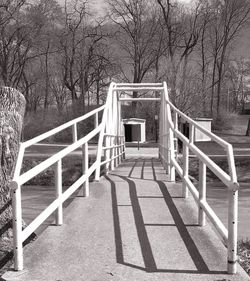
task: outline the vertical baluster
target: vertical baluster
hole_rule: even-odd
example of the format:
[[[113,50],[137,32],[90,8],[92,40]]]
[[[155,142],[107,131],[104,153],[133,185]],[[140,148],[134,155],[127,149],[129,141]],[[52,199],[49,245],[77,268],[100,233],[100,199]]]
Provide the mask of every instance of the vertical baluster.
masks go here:
[[[199,203],[202,199],[202,201],[206,201],[206,166],[200,159],[199,164]],[[200,227],[201,226],[205,226],[206,222],[206,217],[205,213],[202,208],[203,207],[199,206],[198,217]]]
[[[99,124],[98,117],[98,113],[99,112],[95,113],[95,128],[97,128]]]
[[[72,134],[73,142],[76,142],[77,140],[77,125],[75,122],[72,127]]]
[[[82,157],[83,155],[82,170],[83,174],[86,174],[88,170],[89,161],[88,148],[88,143],[86,143],[82,145]],[[84,197],[88,197],[89,195],[89,178],[87,178],[83,185],[83,195]]]
[[[176,112],[174,112],[174,129],[177,130],[178,130],[178,113]],[[176,134],[174,134],[174,140],[175,152],[177,156],[178,154],[178,138]]]
[[[167,129],[167,112],[166,103],[164,100],[163,110],[164,108],[164,114],[163,118],[164,122],[163,127],[164,125],[163,129],[164,137],[163,141],[164,149],[164,165],[168,175],[169,173],[170,175],[170,157],[169,140],[169,131]]]
[[[235,274],[237,270],[237,236],[238,216],[238,190],[234,191],[235,190],[228,190],[228,243],[227,247],[228,255],[228,273],[233,274]]]
[[[188,196],[188,190],[187,185],[185,179],[189,178],[188,177],[189,169],[189,150],[185,143],[183,143],[183,170],[182,187],[182,196],[185,198],[189,197]]]
[[[124,151],[123,156],[124,161],[126,158],[126,151],[125,140],[125,136],[123,136],[123,153]]]
[[[113,136],[111,137],[110,138],[110,148],[111,146],[110,151],[110,160],[111,158],[112,160],[111,159],[110,167],[111,165],[111,170],[114,170],[114,158],[113,160],[112,158],[114,157],[114,140]]]
[[[167,103],[167,121],[168,139],[168,144],[170,163],[169,161],[170,177],[170,181],[174,182],[175,180],[175,168],[173,164],[172,163],[172,159],[175,159],[176,154],[175,156],[174,139],[174,135],[173,131],[170,127],[170,123],[172,120],[171,110],[169,105]]]
[[[194,131],[194,125],[190,124],[189,125],[189,141],[190,143],[194,143],[194,133],[195,129]]]
[[[117,160],[117,165],[121,164],[120,163],[120,155],[119,157],[120,153],[120,145],[119,147],[120,143],[120,139],[118,135],[117,137],[117,146],[118,144],[117,151],[117,157],[118,155]],[[118,133],[119,135],[119,130]]]
[[[105,148],[104,153],[104,160],[107,161],[108,160],[109,150],[107,149],[108,145],[108,137],[106,134],[104,137],[104,144]],[[109,173],[108,172],[109,163],[107,162],[106,161],[105,167],[105,174]]]
[[[62,159],[58,160],[55,166],[55,191],[56,197],[59,201],[61,200],[62,190]],[[59,203],[58,207],[55,213],[55,219],[56,225],[62,225],[63,223],[63,206],[62,202],[60,203]]]
[[[17,184],[19,183],[13,182],[11,182],[12,196],[13,219],[13,236],[14,256],[14,269],[17,270],[22,270],[23,268],[23,256],[22,235],[22,215],[21,194],[21,186]]]

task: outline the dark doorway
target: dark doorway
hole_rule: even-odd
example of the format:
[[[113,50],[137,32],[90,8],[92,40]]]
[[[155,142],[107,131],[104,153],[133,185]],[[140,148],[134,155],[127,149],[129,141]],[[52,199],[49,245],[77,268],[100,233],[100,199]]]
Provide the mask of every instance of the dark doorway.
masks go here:
[[[124,124],[125,130],[125,142],[132,142],[132,125],[128,124]]]

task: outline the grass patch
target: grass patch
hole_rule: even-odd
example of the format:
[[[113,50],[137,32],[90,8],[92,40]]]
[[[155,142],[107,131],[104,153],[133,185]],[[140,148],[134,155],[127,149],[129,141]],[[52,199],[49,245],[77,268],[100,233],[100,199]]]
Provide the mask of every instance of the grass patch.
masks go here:
[[[249,276],[250,274],[250,240],[248,239],[244,240],[238,241],[238,257],[239,263],[248,274]]]

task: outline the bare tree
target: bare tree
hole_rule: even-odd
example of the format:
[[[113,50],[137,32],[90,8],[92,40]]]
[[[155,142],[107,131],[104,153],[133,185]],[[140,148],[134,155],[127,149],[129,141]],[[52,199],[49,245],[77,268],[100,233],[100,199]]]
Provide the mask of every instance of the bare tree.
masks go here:
[[[171,91],[171,97],[174,103],[179,106],[182,104],[183,92],[185,92],[185,86],[187,82],[187,73],[190,55],[191,55],[198,42],[201,32],[201,18],[202,16],[200,3],[198,1],[190,11],[187,7],[179,5],[177,2],[157,0],[157,2],[161,9],[163,25],[164,24],[165,38],[164,42],[166,46],[165,50],[165,54],[167,62],[167,67],[169,68],[168,75],[168,80]],[[180,109],[185,110],[185,107]]]
[[[212,115],[214,114],[218,117],[220,117],[221,111],[222,89],[223,82],[225,71],[225,63],[230,51],[230,47],[234,40],[242,29],[249,21],[250,9],[250,5],[249,1],[243,0],[227,0],[223,1],[215,1],[212,6],[213,18],[212,23],[208,26],[210,38],[210,44],[212,52],[213,60],[212,83],[211,88],[212,92],[211,95],[211,99],[210,110]],[[213,112],[214,103],[215,97],[215,90],[216,92],[216,112]]]
[[[162,43],[158,40],[159,18],[155,7],[152,2],[143,0],[131,0],[127,1],[123,0],[110,0],[109,4],[111,12],[110,16],[112,20],[117,26],[118,28],[115,39],[119,46],[118,50],[121,64],[121,69],[126,79],[134,83],[141,83],[147,74],[154,69],[156,59],[159,54],[159,43]],[[136,102],[132,103],[133,112],[135,115],[136,107]],[[137,98],[138,94],[135,90],[133,93],[133,97]]]

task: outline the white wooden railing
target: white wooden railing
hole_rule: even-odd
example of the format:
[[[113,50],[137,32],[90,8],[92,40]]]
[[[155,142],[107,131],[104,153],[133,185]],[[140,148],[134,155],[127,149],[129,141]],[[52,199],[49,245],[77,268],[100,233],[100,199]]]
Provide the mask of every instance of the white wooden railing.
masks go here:
[[[69,198],[75,191],[82,187],[83,196],[89,196],[89,177],[95,171],[95,179],[99,181],[100,173],[100,167],[105,164],[105,171],[111,170],[119,164],[125,156],[125,141],[121,124],[120,119],[116,117],[120,111],[120,107],[118,102],[117,95],[112,94],[115,84],[111,83],[107,96],[106,104],[82,116],[66,123],[41,135],[20,144],[20,148],[13,178],[11,183],[13,214],[13,232],[14,254],[14,266],[15,270],[23,270],[23,243],[51,214],[55,212],[55,219],[56,225],[62,225],[63,221],[63,202]],[[22,215],[21,192],[22,186],[28,181],[51,166],[54,166],[55,174],[55,200],[42,212],[26,227],[22,230]],[[21,171],[25,150],[29,147],[40,142],[72,126],[72,137],[73,143],[50,157],[21,175]],[[63,192],[62,189],[62,159],[81,146],[83,159],[82,164],[82,176]],[[95,127],[92,131],[82,138],[78,139],[78,129],[77,124],[93,116],[95,119]],[[97,134],[99,136],[96,159],[89,167],[89,155],[88,144]],[[99,125],[98,116],[102,111],[102,120]],[[104,150],[104,159],[102,162],[102,153]]]
[[[227,247],[228,257],[228,273],[236,273],[237,267],[237,234],[238,212],[238,193],[239,185],[237,181],[236,171],[232,145],[205,129],[179,110],[170,102],[166,83],[164,81],[163,86],[164,89],[161,102],[160,123],[159,156],[164,166],[167,170],[171,181],[175,181],[175,170],[182,179],[182,194],[184,198],[188,198],[188,189],[198,205],[198,218],[200,226],[204,226],[206,222],[205,217],[206,214],[219,234]],[[206,200],[206,166],[224,183],[228,190],[228,224],[227,228],[221,221]],[[223,170],[210,158],[197,147],[194,142],[194,134],[195,130],[199,130],[221,146],[223,147],[226,152],[229,170],[229,174]],[[199,160],[199,185],[197,190],[189,177],[189,153],[190,149]],[[189,137],[187,137],[178,129],[178,119],[180,118],[189,124]],[[177,140],[180,139],[183,145],[183,167],[177,162]]]
[[[169,175],[171,181],[175,181],[175,170],[179,174],[182,180],[182,194],[185,199],[188,195],[188,189],[198,205],[199,226],[205,226],[205,214],[210,220],[222,238],[228,249],[228,273],[236,273],[237,251],[238,192],[239,186],[237,179],[232,146],[217,136],[202,127],[179,110],[170,102],[166,83],[122,84],[111,83],[109,88],[105,105],[31,140],[21,143],[13,179],[11,183],[12,189],[14,249],[14,262],[16,271],[23,269],[23,250],[22,243],[55,211],[56,225],[61,225],[63,221],[63,202],[82,186],[84,196],[89,196],[89,177],[95,171],[95,181],[100,179],[100,166],[104,165],[106,172],[115,168],[125,157],[125,141],[121,117],[121,102],[136,101],[132,98],[118,98],[119,91],[156,91],[161,93],[161,97],[159,149],[159,156]],[[55,166],[55,200],[23,230],[22,228],[21,188],[26,182],[51,166]],[[69,127],[72,127],[72,135],[73,143],[23,174],[20,174],[24,155],[26,148],[39,142]],[[224,183],[228,190],[228,225],[227,229],[206,201],[206,166]],[[194,144],[194,130],[199,130],[225,149],[230,173],[224,171]],[[82,161],[83,175],[64,192],[62,192],[62,159],[79,147],[82,147],[83,163]],[[193,152],[199,160],[199,186],[198,191],[189,177],[189,149]],[[79,140],[77,134],[77,124],[94,115],[95,120],[95,129]],[[89,168],[89,160],[88,143],[99,134],[96,159]],[[183,144],[183,168],[178,164],[175,144],[179,138]],[[180,117],[190,125],[190,134],[188,139],[178,128],[178,121]],[[141,101],[159,101],[159,98],[137,98]],[[98,116],[102,111],[102,121],[98,125]]]

